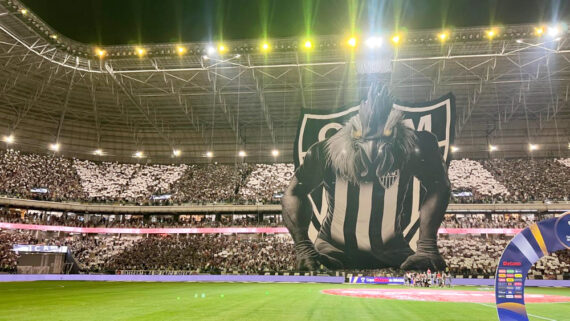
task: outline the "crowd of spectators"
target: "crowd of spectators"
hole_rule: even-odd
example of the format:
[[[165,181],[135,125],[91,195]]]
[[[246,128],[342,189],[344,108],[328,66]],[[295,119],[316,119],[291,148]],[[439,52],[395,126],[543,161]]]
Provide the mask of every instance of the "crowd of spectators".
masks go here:
[[[238,190],[242,186],[252,169],[250,165],[246,164],[233,165],[213,164],[207,165],[195,165],[190,167],[174,185],[172,189],[173,198],[173,202],[178,203],[188,203],[186,202],[201,203],[236,202]]]
[[[141,205],[166,205],[190,203],[198,204],[225,203],[243,204],[278,203],[294,172],[293,164],[259,164],[155,165],[127,164],[77,160],[51,155],[24,154],[18,151],[5,150],[0,152],[0,194],[21,198],[60,201],[74,201],[136,204]],[[450,161],[449,175],[453,190],[451,201],[458,203],[471,203],[553,201],[568,201],[570,197],[570,159],[496,159],[479,161],[464,159]]]
[[[13,197],[30,199],[62,201],[69,200],[82,200],[86,199],[86,195],[81,186],[80,179],[73,167],[72,160],[60,157],[34,154],[25,154],[15,150],[0,150],[0,194],[8,195]]]
[[[562,159],[557,159],[558,162],[568,167],[570,167],[570,158],[560,158]]]
[[[284,235],[252,235],[238,237],[218,234],[201,234],[197,235],[161,236],[144,238],[132,247],[128,248],[119,255],[112,258],[106,268],[110,270],[186,270],[215,273],[231,271],[253,274],[274,271],[288,271],[294,269],[295,261],[293,254],[293,243],[291,237]]]
[[[180,178],[187,169],[188,165],[154,165],[124,164],[107,162],[97,163],[89,161],[73,160],[73,166],[80,178],[82,187],[87,196],[89,201],[102,202],[113,202],[122,201],[130,203],[134,203],[143,204],[151,201],[153,196],[160,196],[171,190],[172,185]]]
[[[74,235],[24,231],[0,231],[0,266],[2,270],[14,272],[16,268],[17,256],[11,249],[13,244],[36,244],[69,246],[74,257],[83,273],[114,273],[127,270],[186,271],[201,273],[241,273],[256,274],[268,272],[295,272],[295,257],[293,241],[288,234],[265,235],[261,234],[231,235],[215,234],[169,235],[144,236],[140,235]],[[510,240],[506,235],[490,237],[475,235],[452,235],[440,239],[438,243],[440,250],[447,264],[447,272],[454,277],[493,277],[499,257]],[[570,253],[566,250],[556,252],[544,257],[533,266],[529,275],[534,278],[553,279],[570,276]],[[402,276],[402,271],[387,269],[379,272]],[[366,271],[367,275],[374,272]]]
[[[508,196],[509,192],[505,186],[497,181],[479,162],[472,160],[463,159],[450,161],[450,166],[448,172],[449,178],[453,188],[452,201],[456,203],[471,203],[476,201],[483,202],[488,202],[494,199]]]
[[[443,228],[525,228],[536,222],[535,217],[530,218],[526,215],[498,215],[496,214],[489,218],[482,214],[460,215],[446,214],[441,226]]]
[[[102,215],[88,214],[84,215],[74,214],[65,215],[61,213],[38,211],[30,212],[10,211],[5,209],[0,209],[0,222],[44,225],[61,226],[86,227],[123,228],[175,228],[218,227],[271,227],[282,226],[281,216],[271,215],[261,219],[256,215],[221,215],[216,218],[216,215],[182,215],[176,220],[174,216],[164,215],[157,215],[146,219],[141,215]]]
[[[12,233],[7,233],[0,231],[0,272],[11,272],[15,271],[17,265],[17,261],[18,257],[16,253],[12,251],[13,244],[33,244],[31,236],[28,231],[20,231]]]
[[[244,185],[239,190],[239,198],[246,201],[258,203],[261,202],[277,202],[287,187],[294,173],[294,168],[293,164],[277,163],[279,164],[256,164]]]
[[[0,222],[45,225],[72,226],[77,227],[136,228],[175,228],[200,227],[284,227],[281,215],[266,215],[261,218],[255,214],[247,215],[181,215],[177,220],[174,216],[166,215],[156,215],[146,219],[141,215],[102,215],[88,214],[84,215],[74,214],[65,215],[59,213],[40,211],[29,211],[24,213],[14,210],[10,211],[4,208],[0,210]],[[446,214],[441,225],[442,228],[524,228],[547,217],[534,215],[508,214]]]
[[[486,278],[494,276],[499,259],[510,240],[504,236],[497,238],[486,238],[473,235],[462,235],[457,237],[441,238],[438,241],[438,245],[443,256],[447,264],[448,271],[453,275],[459,275],[463,277],[477,277],[482,276]],[[550,254],[541,258],[531,269],[529,273],[533,278],[555,279],[559,276],[568,276],[570,271],[570,254],[568,250],[562,250]]]
[[[499,200],[510,202],[522,202],[562,200],[567,201],[570,199],[570,168],[555,159],[494,159],[482,161],[483,167],[489,171],[497,180],[507,187],[510,192],[508,196]]]

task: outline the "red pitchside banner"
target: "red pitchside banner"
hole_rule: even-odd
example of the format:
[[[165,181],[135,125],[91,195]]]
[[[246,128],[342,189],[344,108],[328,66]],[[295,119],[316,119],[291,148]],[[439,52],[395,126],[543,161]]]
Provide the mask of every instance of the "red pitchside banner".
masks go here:
[[[289,233],[286,227],[273,227],[245,228],[240,227],[222,228],[102,228],[90,227],[92,228],[62,226],[9,223],[0,222],[0,229],[9,229],[49,231],[55,231],[73,233],[100,234],[257,234],[261,233],[274,234],[280,234]],[[438,234],[506,234],[513,235],[519,233],[522,229],[483,228],[482,228],[440,228]]]

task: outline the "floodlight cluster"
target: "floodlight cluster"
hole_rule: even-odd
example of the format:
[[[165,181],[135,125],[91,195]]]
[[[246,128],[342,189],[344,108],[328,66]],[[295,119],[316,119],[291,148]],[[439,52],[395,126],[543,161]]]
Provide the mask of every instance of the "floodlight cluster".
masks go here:
[[[167,55],[172,54],[183,56],[188,54],[211,57],[215,55],[223,55],[242,50],[257,50],[261,53],[267,54],[278,47],[284,49],[283,45],[265,39],[258,42],[258,46],[247,46],[247,48],[233,48],[227,43],[213,41],[204,47],[200,45],[196,46],[173,45],[171,49],[165,48],[159,52],[150,48],[146,48],[142,45],[131,47],[131,50],[119,52],[113,51],[108,52],[100,48],[87,46],[83,49],[71,49],[74,54],[88,57],[91,51],[93,56],[100,58],[107,58],[111,56],[129,56],[134,55],[142,58],[151,55]],[[385,32],[381,34],[373,33],[358,35],[352,34],[334,44],[334,47],[343,47],[349,50],[375,50],[387,46],[397,47],[405,43],[414,42],[418,39],[411,38],[404,32]],[[537,24],[532,32],[524,33],[525,36],[547,37],[546,41],[551,40],[560,41],[562,35],[568,31],[568,25],[564,23]],[[427,40],[444,43],[457,39],[465,39],[465,35],[444,29],[433,33],[433,37],[428,36]],[[298,43],[286,46],[287,49],[306,51],[316,50],[323,47],[323,43],[316,43],[315,39],[302,38]],[[475,35],[475,39],[485,38],[492,40],[510,34],[505,29],[499,26],[492,26],[481,34]],[[22,6],[14,6],[14,10],[28,21],[32,22],[31,26],[35,26],[39,21],[28,9]],[[65,41],[61,41],[58,35],[49,31],[44,33],[54,42],[60,46],[66,46]],[[511,38],[520,35],[510,33]],[[524,43],[520,39],[517,43]]]
[[[2,140],[6,145],[10,145],[15,144],[16,140],[14,134],[10,134],[8,135],[2,136]],[[59,152],[61,148],[61,144],[59,142],[55,142],[48,145],[48,149],[55,153]],[[96,156],[108,156],[101,148],[97,148],[90,153]],[[136,150],[132,155],[133,158],[145,158],[146,154],[141,150]],[[172,150],[172,157],[178,157],[182,156],[182,151],[176,148]],[[203,156],[209,158],[214,158],[214,152],[208,149]],[[236,155],[241,158],[247,157],[247,154],[245,150],[239,150]],[[280,156],[280,151],[274,148],[270,152],[271,156],[276,157]]]
[[[385,46],[397,47],[406,42],[406,34],[402,32],[397,33],[371,34],[365,37],[360,37],[357,35],[352,35],[346,38],[343,42],[345,48],[349,50],[376,50]],[[533,36],[540,37],[546,36],[558,41],[559,38],[567,29],[566,25],[562,24],[555,24],[548,26],[538,26],[534,28]],[[205,46],[202,57],[206,60],[218,55],[222,56],[230,53],[232,48],[226,43],[217,43],[213,42]],[[452,30],[442,30],[434,35],[433,39],[442,43],[450,42],[453,38]],[[305,38],[299,41],[299,49],[307,52],[312,51],[317,49],[314,39]],[[482,37],[491,40],[501,36],[501,27],[491,27],[485,31]],[[275,46],[269,40],[264,40],[259,42],[257,49],[261,53],[268,54]],[[171,52],[181,56],[187,55],[190,51],[185,45],[175,45]],[[134,54],[140,57],[146,56],[149,52],[147,49],[141,46],[134,47]],[[101,58],[107,56],[107,52],[99,48],[95,48],[95,55]],[[523,43],[523,39],[517,39],[516,43]]]

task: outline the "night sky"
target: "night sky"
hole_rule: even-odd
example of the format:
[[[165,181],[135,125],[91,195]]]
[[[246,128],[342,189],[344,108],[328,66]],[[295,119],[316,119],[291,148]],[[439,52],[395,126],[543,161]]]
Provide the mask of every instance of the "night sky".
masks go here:
[[[58,32],[80,42],[103,45],[247,39],[317,35],[377,32],[382,30],[447,28],[473,26],[486,26],[498,24],[570,22],[570,1],[516,0],[489,1],[483,0],[412,0],[405,1],[309,0],[149,0],[23,0],[26,6],[38,15]]]

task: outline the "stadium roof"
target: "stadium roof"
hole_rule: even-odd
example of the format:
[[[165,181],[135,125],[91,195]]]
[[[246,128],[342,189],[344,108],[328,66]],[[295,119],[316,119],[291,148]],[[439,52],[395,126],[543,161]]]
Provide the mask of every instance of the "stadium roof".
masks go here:
[[[397,46],[390,41],[394,34],[383,34],[382,49],[375,51],[366,47],[366,39],[358,39],[357,49],[348,48],[346,35],[312,37],[310,50],[304,47],[307,39],[295,38],[268,39],[268,52],[264,52],[260,40],[240,40],[217,43],[200,42],[96,47],[71,40],[58,33],[18,2],[1,0],[0,6],[0,134],[14,135],[16,149],[46,153],[50,144],[60,143],[59,153],[74,157],[128,162],[141,160],[161,163],[182,162],[235,162],[241,149],[247,153],[247,160],[255,162],[292,161],[293,143],[301,108],[332,109],[358,102],[373,79],[389,80],[396,98],[407,101],[423,101],[436,98],[448,92],[455,93],[457,109],[456,157],[489,157],[489,145],[498,146],[491,156],[507,157],[546,156],[568,156],[570,151],[570,109],[568,105],[570,81],[570,47],[565,26],[511,25],[493,29],[488,27],[458,28],[441,37],[442,30],[417,30],[401,34]],[[391,78],[375,73],[378,69],[391,69]],[[142,151],[140,159],[132,158],[136,151]],[[207,150],[214,153],[214,158],[205,158]],[[276,158],[271,153],[274,148],[281,152]],[[529,143],[535,144],[537,149],[529,152]],[[172,155],[178,149],[181,155]]]

